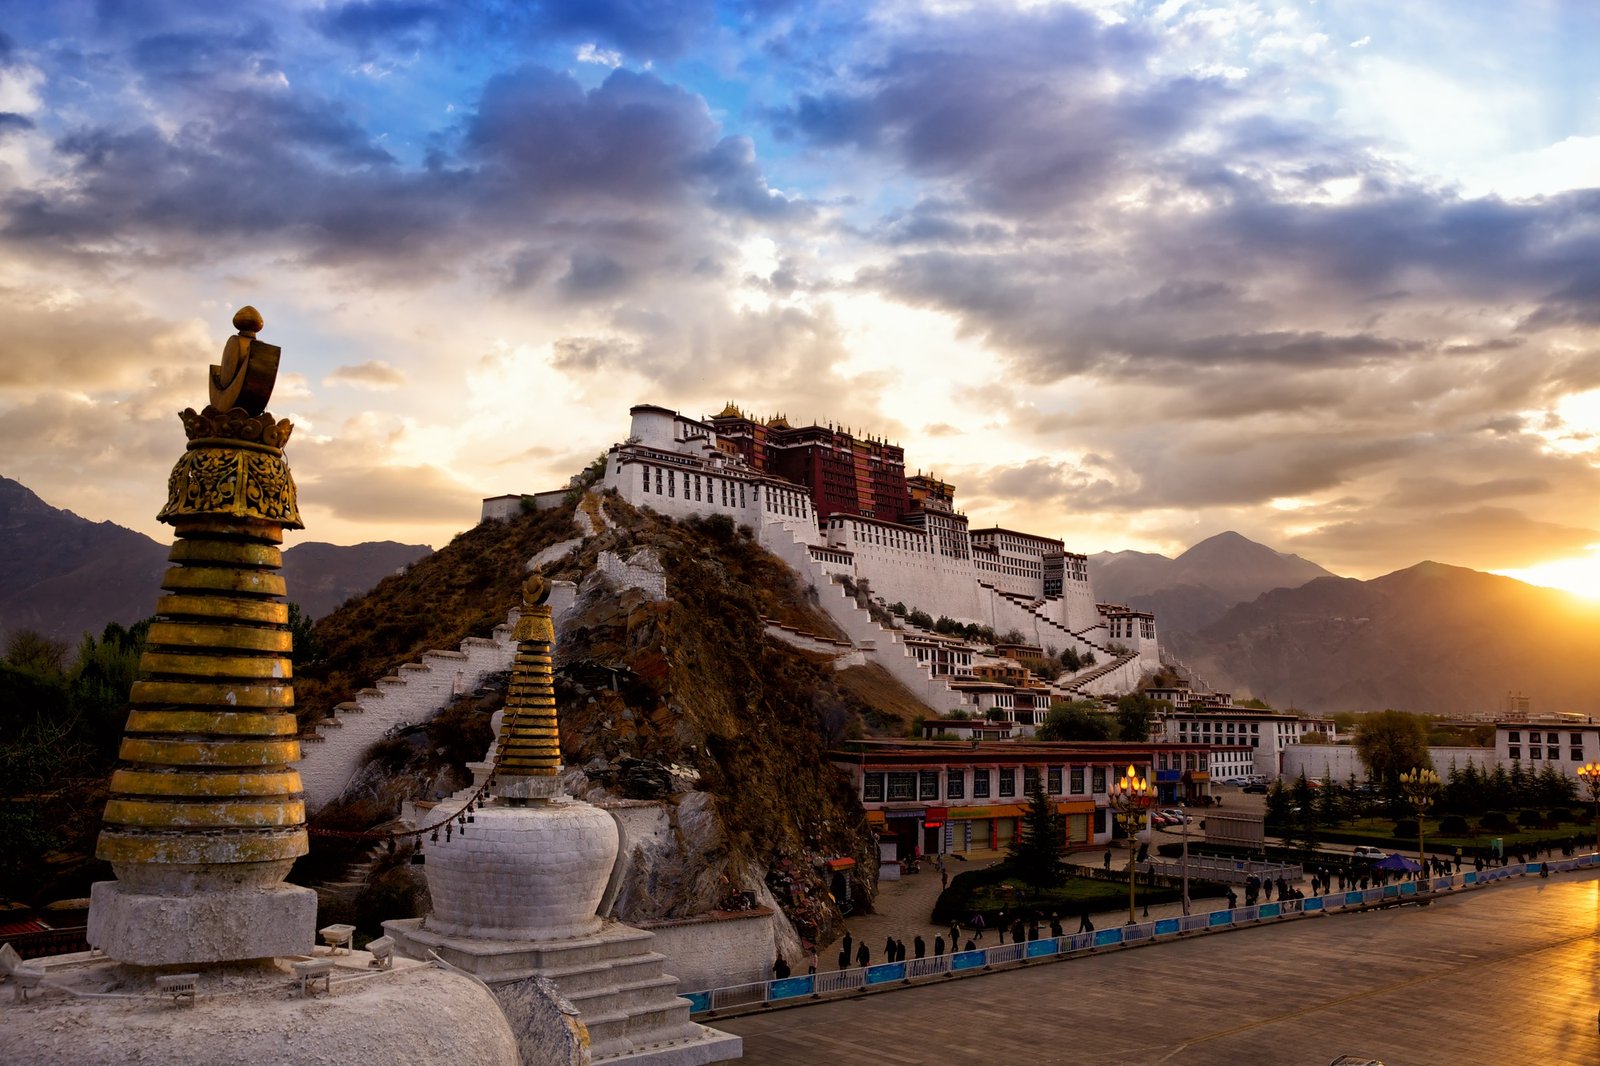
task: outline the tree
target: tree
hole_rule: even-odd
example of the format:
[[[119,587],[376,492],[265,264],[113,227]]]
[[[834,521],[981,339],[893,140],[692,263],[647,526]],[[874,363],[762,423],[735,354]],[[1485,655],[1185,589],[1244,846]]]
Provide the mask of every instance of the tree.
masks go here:
[[[1235,706],[1244,708],[1260,710],[1272,710],[1271,706],[1261,699],[1252,697],[1242,700],[1235,701]]]
[[[1117,739],[1130,742],[1146,742],[1149,738],[1150,730],[1160,711],[1170,709],[1170,704],[1153,699],[1143,692],[1125,694],[1118,699],[1116,712]]]
[[[1100,710],[1100,705],[1092,701],[1075,701],[1053,704],[1044,721],[1036,730],[1036,739],[1051,741],[1100,741],[1112,739],[1114,722]]]
[[[1023,880],[1041,893],[1060,883],[1065,872],[1062,856],[1065,832],[1063,820],[1047,797],[1040,782],[1036,781],[1029,793],[1029,807],[1024,816],[1020,830],[1009,846],[1006,864]]]
[[[291,601],[288,605],[287,624],[292,636],[292,662],[297,674],[307,665],[322,658],[323,648],[314,631],[314,620],[302,610],[297,603]]]
[[[1300,736],[1298,742],[1303,745],[1328,745],[1330,741],[1326,733],[1319,731],[1309,731]]]
[[[1432,768],[1427,745],[1427,721],[1422,717],[1404,712],[1389,709],[1364,716],[1355,728],[1354,746],[1372,778],[1386,794],[1392,797],[1398,795],[1398,777],[1403,773],[1418,768]]]
[[[1082,664],[1079,654],[1075,648],[1070,647],[1060,653],[1059,659],[1062,664],[1068,671],[1075,672],[1082,668]]]
[[[1266,795],[1264,820],[1266,824],[1281,827],[1287,826],[1290,821],[1291,796],[1280,779],[1273,782]]]
[[[913,609],[906,615],[906,621],[911,625],[925,630],[933,628],[934,620],[926,612],[919,609]]]
[[[48,678],[60,678],[63,674],[67,650],[65,643],[30,629],[22,629],[11,634],[5,642],[4,662],[18,669]]]

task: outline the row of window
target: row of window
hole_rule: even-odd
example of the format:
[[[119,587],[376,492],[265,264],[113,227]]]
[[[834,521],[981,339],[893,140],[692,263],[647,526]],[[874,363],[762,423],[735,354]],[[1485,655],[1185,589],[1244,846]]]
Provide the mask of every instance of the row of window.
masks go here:
[[[681,475],[682,498],[696,502],[719,503],[725,508],[746,507],[746,483],[683,471]],[[679,471],[641,466],[641,489],[645,492],[677,499],[679,492]],[[768,492],[768,504],[777,512],[793,517],[804,517],[804,500],[799,494],[774,490]],[[761,487],[757,484],[751,488],[756,504],[760,503]]]
[[[967,779],[970,774],[970,799],[1011,798],[1031,793],[1040,781],[1041,767],[1021,767],[1020,793],[1017,768],[929,771],[904,771],[870,772],[863,775],[863,802],[897,802],[959,800],[968,798]],[[1087,795],[1085,767],[1044,767],[1044,788],[1048,795]],[[1105,793],[1107,784],[1106,768],[1094,767],[1086,780],[1095,794]]]
[[[1569,736],[1571,745],[1576,748],[1582,747],[1584,740],[1584,734],[1580,732],[1571,732]],[[1544,734],[1545,742],[1550,745],[1560,745],[1560,734],[1552,731]],[[1529,730],[1527,739],[1530,744],[1537,744],[1541,742],[1541,732],[1536,730]],[[1521,742],[1521,731],[1512,730],[1508,732],[1508,741],[1512,744],[1517,744]]]
[[[1530,761],[1543,759],[1546,749],[1536,746],[1529,746],[1528,753]],[[1581,762],[1585,759],[1583,747],[1571,747],[1570,752],[1570,760],[1576,762]],[[1509,749],[1509,757],[1514,760],[1518,760],[1522,758],[1520,745],[1511,745]],[[1548,759],[1553,760],[1560,760],[1560,746],[1553,746],[1548,748]]]

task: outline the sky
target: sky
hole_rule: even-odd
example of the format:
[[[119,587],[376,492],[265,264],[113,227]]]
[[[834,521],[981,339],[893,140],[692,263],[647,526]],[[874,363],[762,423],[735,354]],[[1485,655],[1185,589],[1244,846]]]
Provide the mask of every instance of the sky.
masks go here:
[[[184,441],[176,412],[201,405],[237,306],[254,304],[284,356],[271,411],[297,425],[288,449],[310,540],[442,543],[477,520],[480,497],[553,488],[627,433],[627,407],[646,402],[707,416],[731,401],[752,412],[842,425],[904,445],[909,467],[948,479],[973,522],[1063,537],[1071,551],[1177,551],[1226,528],[1358,578],[1432,559],[1600,594],[1600,3],[1535,0],[1298,3],[1108,0],[1065,3],[550,0],[543,3],[383,0],[202,5],[178,0],[0,1],[0,470],[58,506],[169,538],[153,519]]]

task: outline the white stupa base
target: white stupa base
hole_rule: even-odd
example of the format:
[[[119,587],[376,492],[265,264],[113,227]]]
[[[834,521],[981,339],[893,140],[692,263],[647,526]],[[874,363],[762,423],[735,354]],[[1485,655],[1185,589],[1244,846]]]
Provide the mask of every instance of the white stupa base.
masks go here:
[[[595,912],[607,885],[618,850],[620,836],[611,815],[587,803],[569,800],[514,807],[492,803],[476,810],[471,823],[453,826],[447,838],[425,844],[426,870],[434,911],[425,919],[426,929],[445,936],[499,938],[515,940],[561,940],[595,933],[601,924]]]
[[[414,959],[432,955],[481,979],[497,994],[514,1032],[519,1029],[516,986],[534,978],[548,978],[577,1010],[590,1036],[593,1063],[626,1063],[632,1066],[691,1066],[740,1058],[742,1054],[742,1039],[690,1021],[690,1002],[676,995],[677,979],[663,972],[664,957],[652,950],[654,934],[608,920],[593,934],[553,942],[449,936],[425,927],[422,920],[409,919],[384,922],[384,931],[395,938],[398,952]]]
[[[162,1066],[260,1066],[267,1063],[377,1064],[426,1062],[433,1066],[522,1066],[517,1043],[493,996],[474,980],[437,967],[401,959],[388,971],[377,970],[364,950],[329,957],[322,949],[316,957],[332,959],[331,993],[318,988],[314,998],[303,998],[289,959],[200,968],[195,1002],[178,1005],[154,983],[159,971],[127,966],[87,953],[38,960],[47,976],[26,1004],[7,1001],[0,1011],[0,1061],[10,1066],[58,1066],[82,1063],[158,1063]],[[118,990],[114,997],[101,996],[108,987]]]
[[[284,884],[234,887],[226,890],[178,895],[161,895],[136,892],[118,880],[93,884],[86,937],[90,945],[115,961],[141,966],[164,966],[230,962],[310,954],[315,944],[317,897],[312,889]]]

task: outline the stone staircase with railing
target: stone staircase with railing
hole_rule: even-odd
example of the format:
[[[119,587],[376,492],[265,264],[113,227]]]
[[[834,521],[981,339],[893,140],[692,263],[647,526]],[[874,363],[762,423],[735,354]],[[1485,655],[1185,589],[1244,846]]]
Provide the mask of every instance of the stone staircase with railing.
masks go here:
[[[996,593],[1010,602],[1028,611],[1040,626],[1046,627],[1049,632],[1061,634],[1072,639],[1075,645],[1085,645],[1107,658],[1092,667],[1075,672],[1065,683],[1058,681],[1055,687],[1064,694],[1085,696],[1085,687],[1093,682],[1124,668],[1139,657],[1136,652],[1117,653],[1083,635],[1104,625],[1089,626],[1077,631],[1071,630],[1043,614],[1022,595],[995,589]]]
[[[308,816],[339,796],[363,764],[372,745],[404,728],[424,722],[442,710],[455,696],[475,690],[489,675],[509,671],[517,648],[511,634],[519,613],[515,610],[486,637],[467,637],[455,649],[431,650],[420,655],[420,662],[403,664],[393,673],[358,691],[354,699],[336,705],[328,716],[312,724],[302,736],[302,759],[295,765],[301,775]],[[560,618],[576,599],[576,587],[570,582],[553,582],[550,601],[559,628]]]

